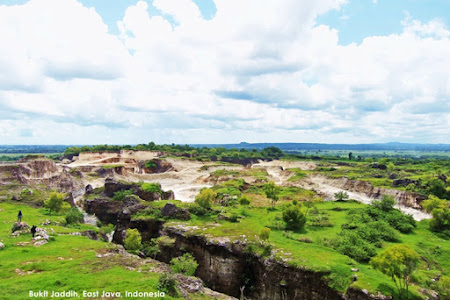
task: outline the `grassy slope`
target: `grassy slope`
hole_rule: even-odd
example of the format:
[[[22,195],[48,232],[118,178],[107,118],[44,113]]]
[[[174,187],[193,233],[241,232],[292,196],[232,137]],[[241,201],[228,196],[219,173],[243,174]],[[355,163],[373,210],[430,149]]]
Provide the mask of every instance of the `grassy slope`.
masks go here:
[[[192,229],[192,233],[214,237],[229,237],[231,241],[244,238],[250,241],[256,241],[262,227],[266,226],[272,228],[269,241],[277,251],[276,257],[288,259],[290,264],[314,270],[331,270],[332,274],[330,284],[340,290],[345,290],[350,284],[374,293],[380,291],[386,294],[390,294],[390,290],[395,288],[389,277],[374,269],[368,264],[359,263],[350,258],[339,253],[332,249],[321,245],[320,240],[324,238],[332,238],[340,234],[341,226],[346,220],[346,215],[349,209],[363,209],[365,205],[354,202],[343,203],[331,202],[324,202],[317,205],[320,211],[328,214],[330,221],[335,225],[331,227],[314,227],[308,222],[304,230],[300,232],[287,232],[281,227],[282,223],[277,216],[281,215],[281,203],[274,212],[262,207],[227,207],[223,213],[227,215],[236,214],[244,217],[237,223],[224,220],[217,220],[216,215],[203,217],[193,216],[193,220],[183,223],[198,227],[198,229]],[[422,261],[419,269],[415,276],[421,279],[421,285],[440,274],[448,276],[450,268],[450,243],[438,237],[428,230],[428,221],[423,221],[418,224],[418,228],[413,233],[408,235],[399,233],[402,242],[409,245],[430,262]],[[358,281],[351,283],[351,268],[359,268]],[[299,238],[309,237],[314,243],[299,242]],[[384,242],[380,251],[393,244]],[[332,210],[337,206],[342,207],[342,211]],[[414,286],[412,289],[417,292],[419,288]],[[175,221],[169,224],[180,224]]]
[[[48,226],[39,226],[43,222],[47,219],[55,221],[61,221],[63,216],[47,216],[44,209],[37,209],[23,205],[4,203],[0,203],[0,241],[5,244],[6,248],[0,251],[0,299],[28,299],[28,290],[48,290],[61,291],[74,290],[81,294],[83,290],[90,291],[102,290],[109,291],[157,291],[156,286],[159,274],[145,271],[152,267],[148,264],[140,267],[142,272],[137,272],[138,268],[132,271],[133,263],[118,256],[98,257],[96,253],[107,251],[115,246],[107,243],[89,240],[85,237],[68,235],[56,236],[54,240],[40,247],[35,247],[31,245],[21,246],[15,245],[19,242],[27,242],[31,240],[31,234],[24,234],[17,238],[9,237],[11,227],[16,218],[18,209],[23,211],[23,220],[30,225],[36,224],[40,227],[53,228],[56,233],[65,233],[77,230],[52,225]]]

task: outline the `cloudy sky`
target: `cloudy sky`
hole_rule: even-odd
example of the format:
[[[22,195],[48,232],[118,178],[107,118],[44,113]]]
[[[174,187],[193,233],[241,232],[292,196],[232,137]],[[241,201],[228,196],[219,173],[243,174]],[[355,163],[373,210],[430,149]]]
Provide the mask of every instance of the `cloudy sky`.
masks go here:
[[[445,0],[193,0],[0,0],[0,144],[130,144],[154,142],[161,143],[311,142],[332,143],[411,142],[430,143],[450,143],[450,1]]]

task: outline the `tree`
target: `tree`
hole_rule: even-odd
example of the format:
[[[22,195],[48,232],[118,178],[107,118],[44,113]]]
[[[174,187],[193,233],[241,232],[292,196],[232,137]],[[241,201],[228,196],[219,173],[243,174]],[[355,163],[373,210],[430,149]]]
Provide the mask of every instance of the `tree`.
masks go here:
[[[195,201],[199,206],[205,209],[210,209],[211,207],[211,203],[216,199],[217,195],[217,193],[213,191],[214,190],[207,188],[203,188],[200,193],[196,196]]]
[[[276,184],[272,181],[271,181],[264,186],[264,191],[266,195],[266,197],[272,200],[272,207],[274,207],[276,202],[278,201],[279,197],[278,195],[280,191],[280,187],[276,186]]]
[[[282,216],[283,221],[286,223],[286,228],[288,229],[297,230],[295,229],[300,229],[305,225],[306,221],[306,217],[301,211],[299,207],[295,205],[290,205],[283,211]]]
[[[398,291],[399,299],[403,299],[404,291],[407,297],[408,291],[410,276],[417,267],[419,260],[419,255],[414,250],[403,244],[399,244],[388,248],[371,259],[371,264],[372,266],[388,276],[393,280]]]
[[[126,233],[126,239],[125,237],[124,243],[125,249],[132,251],[136,251],[140,249],[142,239],[140,234],[138,230],[136,229],[128,229]]]
[[[51,214],[52,211],[57,213],[57,212],[61,211],[65,197],[64,194],[59,193],[55,192],[51,194],[49,199],[44,202],[44,207],[49,209]]]
[[[334,194],[334,196],[336,201],[345,201],[349,199],[349,196],[347,192],[343,191],[340,191]]]
[[[433,217],[430,223],[430,229],[434,231],[441,231],[450,230],[450,210],[446,200],[440,199],[436,196],[430,195],[428,200],[422,201],[422,206],[427,212],[431,213]]]
[[[352,160],[353,157],[353,153],[351,152],[349,152],[348,155],[349,160]]]

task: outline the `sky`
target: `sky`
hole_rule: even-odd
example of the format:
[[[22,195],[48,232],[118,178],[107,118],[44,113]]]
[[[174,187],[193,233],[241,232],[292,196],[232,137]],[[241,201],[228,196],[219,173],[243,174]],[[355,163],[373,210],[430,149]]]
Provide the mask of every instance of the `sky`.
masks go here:
[[[450,0],[182,0],[0,0],[0,144],[102,144],[177,143],[181,144],[259,142],[370,143],[387,142],[450,143]]]

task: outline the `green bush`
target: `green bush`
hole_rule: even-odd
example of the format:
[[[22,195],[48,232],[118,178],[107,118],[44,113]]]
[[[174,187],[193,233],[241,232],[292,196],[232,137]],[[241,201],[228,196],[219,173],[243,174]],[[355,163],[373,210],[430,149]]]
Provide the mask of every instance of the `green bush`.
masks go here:
[[[146,161],[144,166],[146,167],[144,168],[152,169],[156,168],[157,165],[156,164],[153,160],[148,160],[150,161]]]
[[[162,192],[161,185],[158,183],[142,183],[140,186],[141,189],[147,192],[153,193],[157,193],[162,194]]]
[[[193,204],[188,207],[188,209],[190,213],[198,216],[203,216],[208,214],[209,212],[208,210],[202,207],[197,204]]]
[[[173,271],[177,273],[181,273],[188,276],[193,276],[198,266],[198,264],[193,256],[189,253],[186,253],[181,256],[176,258],[173,258],[170,262],[171,267]]]
[[[347,230],[343,232],[336,248],[337,251],[352,258],[353,258],[359,262],[369,262],[370,258],[376,255],[376,251],[374,247],[368,242],[361,237],[355,232]]]
[[[286,225],[286,228],[295,230],[296,229],[302,229],[306,222],[306,218],[304,214],[303,214],[298,206],[291,205],[286,208],[285,209],[282,214],[282,218]]]
[[[56,212],[57,213],[61,211],[63,207],[64,199],[64,194],[54,192],[54,193],[51,194],[49,199],[44,202],[44,207],[49,209],[50,213],[52,212]]]
[[[334,196],[336,201],[345,201],[349,200],[349,196],[347,192],[341,191],[334,194]]]
[[[393,197],[389,196],[383,196],[382,200],[375,201],[371,204],[376,208],[381,210],[387,212],[393,209],[394,208],[395,200]]]
[[[261,240],[265,242],[269,240],[270,232],[271,232],[270,228],[264,227],[263,227],[260,232],[259,236]]]
[[[84,216],[82,212],[75,206],[73,207],[71,207],[68,211],[65,218],[67,224],[76,224],[83,223],[84,219]]]
[[[159,277],[157,287],[158,290],[169,294],[172,295],[176,294],[176,290],[177,282],[175,275],[170,273],[164,273]]]
[[[217,193],[212,190],[208,188],[205,188],[201,190],[201,191],[195,198],[195,203],[199,205],[201,207],[205,209],[210,209],[213,201],[216,199],[217,195]]]
[[[250,201],[248,197],[244,196],[242,196],[239,201],[240,204],[243,205],[249,205],[250,203]]]
[[[141,247],[141,240],[142,242],[141,236],[138,230],[136,229],[128,229],[126,233],[126,237],[124,241],[124,245],[125,249],[135,252],[139,250]]]
[[[154,238],[152,241],[148,241],[143,243],[142,248],[143,253],[148,257],[152,257],[154,260],[157,254],[158,255],[161,251],[159,246],[156,242]]]
[[[117,201],[123,201],[125,197],[133,194],[133,191],[131,190],[122,190],[115,192],[112,198],[112,200]]]

